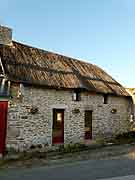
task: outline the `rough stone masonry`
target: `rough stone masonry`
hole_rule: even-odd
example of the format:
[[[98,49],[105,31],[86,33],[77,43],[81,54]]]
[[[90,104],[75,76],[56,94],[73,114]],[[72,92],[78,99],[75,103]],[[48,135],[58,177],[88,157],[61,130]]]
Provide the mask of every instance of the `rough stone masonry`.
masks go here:
[[[53,112],[53,108],[65,109],[64,114],[64,144],[75,143],[84,143],[84,110],[92,110],[92,134],[93,140],[113,137],[117,134],[125,132],[129,130],[130,126],[129,121],[130,113],[130,105],[129,100],[125,97],[121,97],[113,96],[109,95],[107,104],[103,103],[103,94],[93,94],[86,92],[81,92],[81,101],[73,101],[72,98],[73,90],[61,90],[49,89],[38,87],[26,86],[28,87],[23,87],[23,91],[22,95],[18,98],[15,94],[9,103],[8,123],[7,138],[7,147],[11,147],[21,151],[28,149],[33,145],[40,145],[43,147],[47,146],[52,147],[52,134]],[[29,111],[31,107],[35,107],[39,110],[33,114]],[[79,109],[79,113],[74,113],[74,109]],[[114,108],[116,111],[114,114],[112,111]]]
[[[13,44],[12,43],[12,30],[10,28],[6,27],[4,27],[0,25],[0,44],[9,45]]]

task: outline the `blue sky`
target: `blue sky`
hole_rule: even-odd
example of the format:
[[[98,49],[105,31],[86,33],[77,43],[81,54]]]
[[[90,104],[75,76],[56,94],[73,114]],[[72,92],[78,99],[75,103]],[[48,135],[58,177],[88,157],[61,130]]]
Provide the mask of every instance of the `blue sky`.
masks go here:
[[[13,38],[18,41],[34,46],[60,53],[69,56],[77,58],[96,64],[101,67],[126,87],[135,87],[135,77],[134,79],[135,71],[135,0],[21,0],[0,0],[0,22],[2,25],[6,25],[13,28]]]

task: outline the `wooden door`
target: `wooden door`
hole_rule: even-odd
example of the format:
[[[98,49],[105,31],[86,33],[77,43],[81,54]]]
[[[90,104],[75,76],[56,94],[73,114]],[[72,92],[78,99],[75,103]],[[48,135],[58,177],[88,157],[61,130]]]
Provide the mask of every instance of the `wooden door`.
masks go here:
[[[85,110],[85,139],[88,140],[92,139],[92,111],[87,110],[86,112]]]
[[[6,136],[7,120],[7,116],[8,102],[6,101],[0,101],[0,154],[4,154],[5,150],[5,146]]]
[[[53,109],[53,122],[52,137],[52,143],[55,144],[63,144],[64,142],[64,109]]]

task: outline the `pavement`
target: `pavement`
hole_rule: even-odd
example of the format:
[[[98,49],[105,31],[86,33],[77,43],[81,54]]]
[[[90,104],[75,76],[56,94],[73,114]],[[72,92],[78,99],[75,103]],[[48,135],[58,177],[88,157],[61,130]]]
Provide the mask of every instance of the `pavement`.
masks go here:
[[[78,155],[72,155],[72,157],[67,157],[63,159],[52,159],[47,162],[42,160],[30,161],[32,162],[28,164],[24,164],[27,162],[22,162],[22,164],[14,163],[16,164],[11,164],[5,167],[0,169],[0,180],[70,180],[97,180],[95,179],[104,180],[135,180],[135,145],[123,145],[121,146],[116,146],[96,149],[89,152],[84,152]]]

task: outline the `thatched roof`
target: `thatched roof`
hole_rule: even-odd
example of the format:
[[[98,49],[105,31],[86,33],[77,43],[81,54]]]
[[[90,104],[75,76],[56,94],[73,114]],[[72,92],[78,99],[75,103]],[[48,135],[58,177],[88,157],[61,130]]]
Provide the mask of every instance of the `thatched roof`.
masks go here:
[[[35,48],[13,41],[12,46],[8,46],[2,45],[0,47],[0,55],[5,75],[12,81],[25,83],[38,85],[42,85],[53,88],[64,88],[68,89],[81,88],[85,89],[89,91],[95,91],[99,93],[106,93],[124,96],[129,96],[129,95],[124,88],[109,75],[104,71],[95,65],[81,61],[68,57],[54,53]]]

